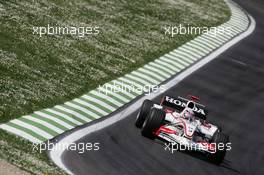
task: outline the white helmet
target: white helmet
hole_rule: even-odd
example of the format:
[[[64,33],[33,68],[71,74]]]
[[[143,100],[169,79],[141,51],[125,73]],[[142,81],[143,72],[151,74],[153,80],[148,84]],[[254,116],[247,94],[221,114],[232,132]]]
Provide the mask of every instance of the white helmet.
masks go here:
[[[182,117],[188,120],[192,120],[194,117],[194,112],[190,109],[186,108],[182,113]]]

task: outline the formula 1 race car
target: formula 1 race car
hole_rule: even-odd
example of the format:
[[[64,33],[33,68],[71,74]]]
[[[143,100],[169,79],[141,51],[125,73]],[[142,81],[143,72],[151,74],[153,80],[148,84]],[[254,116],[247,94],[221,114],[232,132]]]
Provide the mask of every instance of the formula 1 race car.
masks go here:
[[[221,128],[208,122],[206,119],[208,113],[204,105],[197,103],[199,98],[194,96],[190,96],[189,95],[190,99],[179,97],[175,98],[167,96],[165,96],[159,105],[149,100],[145,100],[142,105],[140,110],[137,116],[135,124],[137,128],[141,128],[141,134],[146,137],[152,139],[158,138],[167,142],[178,145],[183,146],[189,150],[198,151],[204,153],[207,157],[209,161],[216,164],[220,164],[223,160],[225,156],[228,146],[230,149],[229,142],[229,137],[223,133],[222,134]]]

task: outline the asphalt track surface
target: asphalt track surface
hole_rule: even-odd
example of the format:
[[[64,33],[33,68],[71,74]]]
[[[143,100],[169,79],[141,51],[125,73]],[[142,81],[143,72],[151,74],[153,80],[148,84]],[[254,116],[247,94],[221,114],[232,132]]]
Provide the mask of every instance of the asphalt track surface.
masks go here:
[[[74,173],[80,175],[103,175],[107,174],[120,175],[157,175],[164,174],[168,175],[173,174],[194,174],[199,175],[214,174],[242,174],[259,175],[264,174],[264,84],[264,1],[260,0],[245,1],[241,0],[236,1],[253,16],[257,25],[254,33],[228,50],[217,58],[189,76],[173,88],[168,90],[165,94],[172,95],[184,95],[189,93],[200,96],[201,100],[200,102],[207,105],[210,112],[208,118],[212,122],[222,125],[223,131],[230,135],[230,140],[232,144],[232,150],[228,152],[223,163],[219,166],[214,165],[206,161],[200,154],[177,152],[172,153],[164,150],[164,145],[157,141],[152,141],[141,136],[140,131],[134,127],[135,113],[115,124],[97,132],[93,133],[78,141],[79,142],[100,142],[100,150],[87,152],[80,154],[73,151],[63,153],[64,164]],[[162,95],[154,100],[159,101]]]

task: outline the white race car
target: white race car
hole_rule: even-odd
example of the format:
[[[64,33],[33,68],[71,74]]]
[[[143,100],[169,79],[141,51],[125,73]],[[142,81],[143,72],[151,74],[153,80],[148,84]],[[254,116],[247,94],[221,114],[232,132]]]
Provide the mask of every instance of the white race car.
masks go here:
[[[225,156],[227,148],[229,147],[229,137],[221,132],[220,128],[210,123],[206,120],[207,112],[204,105],[197,103],[198,97],[192,96],[190,100],[181,97],[173,98],[166,95],[162,100],[160,104],[155,104],[153,101],[147,100],[144,101],[140,110],[137,116],[135,124],[137,128],[141,128],[141,132],[143,136],[147,137],[152,139],[159,138],[172,144],[173,145],[182,146],[188,150],[203,152],[208,158],[212,162],[216,164],[220,164],[223,160]]]

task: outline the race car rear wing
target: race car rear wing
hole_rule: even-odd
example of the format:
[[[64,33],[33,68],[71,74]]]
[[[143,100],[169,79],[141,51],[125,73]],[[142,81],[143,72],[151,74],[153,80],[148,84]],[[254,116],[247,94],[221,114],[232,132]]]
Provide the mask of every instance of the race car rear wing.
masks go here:
[[[179,96],[176,98],[168,96],[164,96],[162,101],[161,104],[162,105],[175,109],[181,111],[185,108],[186,105],[189,100]],[[205,107],[205,106],[196,102],[194,102],[195,104],[194,112],[195,116],[202,119],[206,119],[208,112]]]

